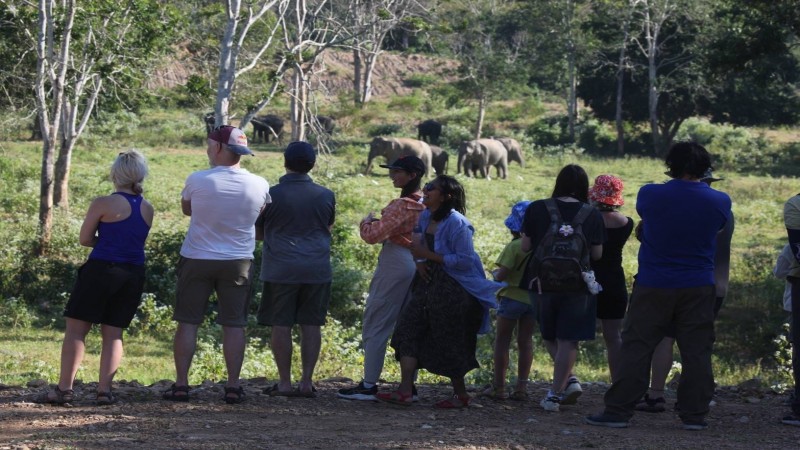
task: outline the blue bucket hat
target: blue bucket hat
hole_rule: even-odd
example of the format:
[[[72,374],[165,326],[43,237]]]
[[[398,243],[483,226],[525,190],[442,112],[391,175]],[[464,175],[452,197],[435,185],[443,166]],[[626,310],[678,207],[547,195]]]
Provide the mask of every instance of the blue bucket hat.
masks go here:
[[[525,214],[526,211],[531,202],[526,200],[517,203],[513,206],[511,212],[507,218],[505,219],[504,223],[510,231],[517,233],[521,231],[522,226]]]

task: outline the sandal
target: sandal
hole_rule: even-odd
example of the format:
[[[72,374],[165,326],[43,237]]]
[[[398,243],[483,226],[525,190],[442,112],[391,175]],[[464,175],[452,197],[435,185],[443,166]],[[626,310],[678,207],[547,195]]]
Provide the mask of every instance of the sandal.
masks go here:
[[[171,387],[162,393],[162,399],[164,400],[182,402],[189,402],[189,396],[190,386],[179,386],[173,383]]]
[[[504,386],[487,385],[483,391],[481,392],[481,396],[485,396],[490,398],[494,400],[505,400],[509,398],[509,397],[505,390]]]
[[[51,391],[47,391],[42,393],[34,399],[34,403],[61,405],[69,405],[74,399],[74,391],[71,389],[62,390],[56,385],[55,389]],[[55,398],[50,397],[51,392],[55,394]]]
[[[310,398],[314,398],[317,396],[317,392],[316,388],[312,386],[311,391],[301,391],[299,386],[293,391],[294,393],[294,397]]]
[[[294,390],[294,389],[286,391],[281,391],[279,388],[278,383],[276,383],[269,388],[265,388],[262,392],[267,395],[271,397],[281,396],[282,397],[295,397],[299,391]]]
[[[469,395],[459,396],[454,394],[451,398],[445,399],[435,403],[432,407],[439,409],[460,409],[468,407],[471,399]]]
[[[529,398],[529,394],[525,391],[520,390],[516,390],[511,394],[509,398],[512,400],[517,401],[527,401]]]
[[[405,394],[397,390],[395,391],[387,392],[380,392],[375,395],[375,398],[382,402],[399,405],[406,406],[410,406],[413,402],[413,393]]]
[[[113,395],[111,391],[104,392],[99,390],[96,394],[96,405],[100,406],[111,405],[117,402],[117,398]]]
[[[245,397],[245,392],[241,386],[236,388],[232,387],[226,387],[225,392],[224,401],[228,404],[238,404],[243,402]]]

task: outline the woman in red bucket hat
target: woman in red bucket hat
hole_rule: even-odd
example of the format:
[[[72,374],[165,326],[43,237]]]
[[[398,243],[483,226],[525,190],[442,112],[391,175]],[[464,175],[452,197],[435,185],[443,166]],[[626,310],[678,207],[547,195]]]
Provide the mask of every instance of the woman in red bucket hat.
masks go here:
[[[622,265],[622,250],[632,232],[634,226],[633,219],[622,214],[618,210],[625,203],[622,194],[624,186],[623,181],[618,177],[606,174],[598,176],[589,191],[589,198],[602,215],[608,239],[604,245],[601,259],[592,262],[592,267],[595,273],[596,281],[604,288],[597,295],[597,317],[601,322],[603,334],[607,349],[609,368],[612,380],[616,380],[621,343],[621,329],[628,302],[628,294],[625,275]]]

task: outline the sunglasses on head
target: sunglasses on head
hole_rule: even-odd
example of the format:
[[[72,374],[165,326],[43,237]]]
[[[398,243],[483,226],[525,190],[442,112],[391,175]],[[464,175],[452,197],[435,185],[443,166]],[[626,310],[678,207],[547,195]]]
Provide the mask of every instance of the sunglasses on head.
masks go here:
[[[425,184],[423,188],[424,191],[428,192],[433,191],[438,189],[438,187],[432,182],[428,182],[430,183]]]

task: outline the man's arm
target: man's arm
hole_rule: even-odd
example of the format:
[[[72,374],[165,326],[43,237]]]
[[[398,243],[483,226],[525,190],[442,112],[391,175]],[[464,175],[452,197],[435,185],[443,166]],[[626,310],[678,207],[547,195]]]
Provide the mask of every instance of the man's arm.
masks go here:
[[[192,214],[191,201],[183,198],[181,200],[181,206],[183,214],[187,216],[191,216]]]

